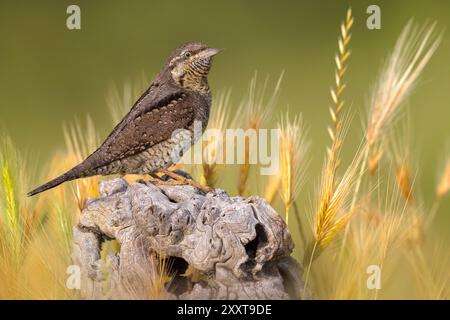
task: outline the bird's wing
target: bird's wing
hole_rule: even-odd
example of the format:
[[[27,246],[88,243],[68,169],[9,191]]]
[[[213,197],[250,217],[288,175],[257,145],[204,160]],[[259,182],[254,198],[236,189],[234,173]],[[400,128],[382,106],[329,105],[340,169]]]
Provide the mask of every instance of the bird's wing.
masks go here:
[[[82,166],[86,170],[92,169],[104,166],[114,161],[135,155],[150,147],[170,138],[175,129],[186,128],[194,122],[194,115],[193,102],[186,93],[177,88],[161,86],[156,88],[150,87],[135,104],[128,114],[124,118],[113,130],[102,145],[90,156],[85,160]]]

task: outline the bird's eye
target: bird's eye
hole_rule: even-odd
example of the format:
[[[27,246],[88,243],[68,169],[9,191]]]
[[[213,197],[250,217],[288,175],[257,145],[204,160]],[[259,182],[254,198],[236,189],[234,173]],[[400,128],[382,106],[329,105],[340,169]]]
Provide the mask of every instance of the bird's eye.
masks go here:
[[[191,52],[186,52],[185,51],[184,56],[187,58],[191,57]]]

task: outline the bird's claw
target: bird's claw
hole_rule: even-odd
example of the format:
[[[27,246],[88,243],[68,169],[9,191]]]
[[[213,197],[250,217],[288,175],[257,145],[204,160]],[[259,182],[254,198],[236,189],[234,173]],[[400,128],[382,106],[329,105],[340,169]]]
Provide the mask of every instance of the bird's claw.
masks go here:
[[[189,185],[201,190],[206,193],[210,192],[213,190],[211,187],[202,185],[193,179],[190,175],[185,173],[181,174],[177,172],[165,170],[160,171],[163,175],[157,179],[150,181],[157,185],[173,186],[180,185]]]

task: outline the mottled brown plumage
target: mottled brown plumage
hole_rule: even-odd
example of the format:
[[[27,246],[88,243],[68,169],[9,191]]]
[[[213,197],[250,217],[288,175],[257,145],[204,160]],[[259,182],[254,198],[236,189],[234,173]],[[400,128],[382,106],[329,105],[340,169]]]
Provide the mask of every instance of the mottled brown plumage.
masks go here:
[[[208,121],[211,102],[211,95],[207,81],[207,77],[212,61],[212,57],[220,51],[200,43],[188,43],[177,48],[170,56],[151,85],[136,102],[129,112],[113,130],[100,147],[81,163],[62,175],[28,193],[31,196],[54,187],[64,182],[84,177],[96,175],[123,174],[146,174],[166,169],[180,158],[185,151],[197,140],[206,127]],[[200,132],[194,132],[194,128],[200,128]]]

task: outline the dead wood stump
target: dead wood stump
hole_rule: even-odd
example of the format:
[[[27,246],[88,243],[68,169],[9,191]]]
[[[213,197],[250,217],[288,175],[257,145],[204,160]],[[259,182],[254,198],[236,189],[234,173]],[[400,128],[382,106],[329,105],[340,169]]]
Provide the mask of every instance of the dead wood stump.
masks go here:
[[[89,200],[74,231],[73,238],[73,260],[81,269],[81,295],[87,299],[148,299],[157,298],[180,299],[296,299],[302,296],[303,285],[299,265],[290,255],[293,248],[293,243],[285,223],[266,201],[258,197],[230,197],[221,189],[205,194],[190,186],[156,186],[141,180],[130,185],[121,178],[100,182],[101,198]],[[119,251],[102,257],[102,244],[109,240],[116,240],[120,247]],[[162,269],[168,270],[164,279],[160,276]]]

